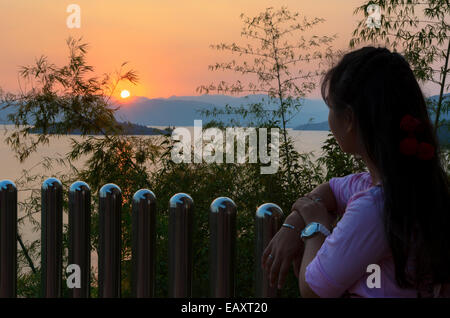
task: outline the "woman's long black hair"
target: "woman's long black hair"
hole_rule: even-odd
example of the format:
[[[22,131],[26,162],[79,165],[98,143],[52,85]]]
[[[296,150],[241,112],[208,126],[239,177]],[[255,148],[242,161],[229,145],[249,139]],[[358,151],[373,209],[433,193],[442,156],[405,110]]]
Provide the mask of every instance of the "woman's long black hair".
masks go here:
[[[424,97],[416,79],[407,61],[399,53],[392,53],[386,48],[365,47],[346,54],[338,63],[326,73],[321,86],[322,95],[329,107],[338,112],[350,107],[355,117],[362,141],[369,157],[377,168],[381,178],[384,198],[384,213],[385,231],[391,250],[395,264],[396,279],[399,286],[421,288],[430,284],[450,282],[450,200],[448,179],[440,161],[440,149],[428,114]],[[421,131],[416,134],[417,140],[433,145],[436,150],[434,157],[429,160],[421,160],[413,155],[406,156],[400,152],[400,142],[407,136],[400,126],[401,119],[408,114],[422,121]]]

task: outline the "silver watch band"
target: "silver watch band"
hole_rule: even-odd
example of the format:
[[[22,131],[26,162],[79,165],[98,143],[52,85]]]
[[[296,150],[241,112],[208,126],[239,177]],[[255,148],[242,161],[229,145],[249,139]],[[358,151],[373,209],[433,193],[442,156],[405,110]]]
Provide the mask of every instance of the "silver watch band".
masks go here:
[[[319,223],[318,224],[318,229],[324,236],[325,234],[325,237],[329,236],[331,233],[325,226]]]

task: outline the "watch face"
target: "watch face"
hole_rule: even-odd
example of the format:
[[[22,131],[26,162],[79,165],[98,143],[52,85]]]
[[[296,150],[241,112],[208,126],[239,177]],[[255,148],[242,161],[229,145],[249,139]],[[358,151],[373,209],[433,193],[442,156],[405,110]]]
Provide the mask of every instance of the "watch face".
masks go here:
[[[316,232],[316,228],[317,228],[316,224],[312,223],[313,224],[309,224],[304,230],[304,236],[309,236],[315,233]]]

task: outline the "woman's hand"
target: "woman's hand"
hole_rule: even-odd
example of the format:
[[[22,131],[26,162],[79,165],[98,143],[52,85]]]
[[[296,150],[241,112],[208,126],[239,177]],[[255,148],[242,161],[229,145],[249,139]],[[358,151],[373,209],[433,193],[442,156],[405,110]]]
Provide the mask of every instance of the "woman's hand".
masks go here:
[[[295,212],[293,212],[286,218],[285,223],[295,226],[296,229],[292,229],[283,227],[276,233],[265,250],[262,257],[262,267],[265,271],[269,280],[270,286],[277,284],[278,289],[281,289],[284,284],[289,269],[294,259],[301,257],[303,250],[303,243],[300,236],[300,231],[304,228],[305,224],[300,215]]]
[[[298,280],[299,276],[299,274],[301,267],[301,265],[303,254],[302,252],[295,256],[293,262],[293,269],[294,273]]]
[[[329,212],[328,211],[324,204],[323,204],[318,200],[314,200],[308,197],[302,197],[297,200],[293,207],[300,214],[304,221],[306,225],[313,222],[321,223],[329,229],[331,229],[336,219],[336,215]]]

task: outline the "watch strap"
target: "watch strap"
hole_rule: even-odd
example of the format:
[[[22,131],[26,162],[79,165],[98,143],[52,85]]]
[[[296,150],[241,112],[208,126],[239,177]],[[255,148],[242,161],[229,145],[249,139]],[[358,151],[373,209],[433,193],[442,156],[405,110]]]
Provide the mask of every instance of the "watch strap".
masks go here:
[[[322,233],[324,236],[325,234],[325,237],[329,236],[331,233],[325,226],[319,223],[318,224],[318,231]]]

